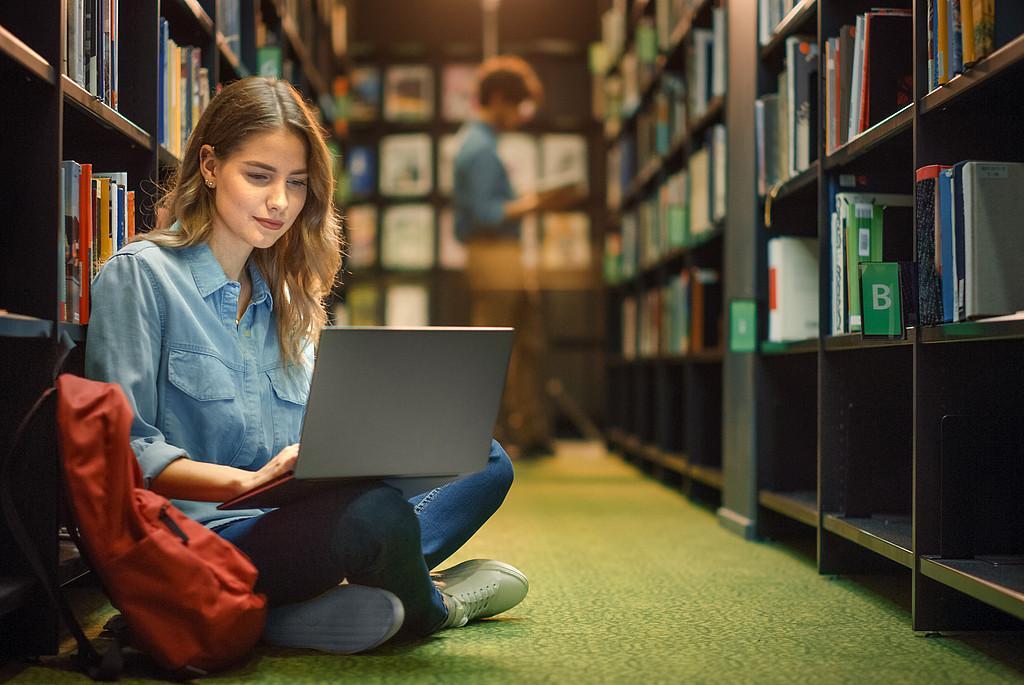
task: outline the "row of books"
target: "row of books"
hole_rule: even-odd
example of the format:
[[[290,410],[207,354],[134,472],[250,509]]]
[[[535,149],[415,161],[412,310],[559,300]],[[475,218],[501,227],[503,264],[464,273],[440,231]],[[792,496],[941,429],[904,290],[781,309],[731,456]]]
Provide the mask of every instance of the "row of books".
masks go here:
[[[855,24],[841,27],[839,36],[829,38],[825,44],[826,85],[825,112],[826,151],[830,153],[913,101],[912,46],[913,24],[910,10],[877,8],[856,17]]]
[[[945,83],[1024,32],[1024,4],[1016,0],[927,0],[928,36],[928,89],[932,90]]]
[[[160,18],[158,114],[157,126],[159,143],[174,155],[181,157],[184,153],[184,146],[190,134],[211,99],[211,87],[208,69],[202,66],[202,50],[193,46],[179,46],[169,35],[169,25],[166,19]]]
[[[62,222],[59,244],[59,263],[63,265],[63,273],[58,285],[59,316],[63,322],[88,323],[90,285],[103,262],[130,240],[135,235],[135,191],[128,190],[127,174],[123,172],[93,172],[91,164],[67,160],[61,163],[60,172],[61,194],[60,199]]]
[[[353,122],[372,122],[383,116],[384,120],[396,122],[419,122],[433,120],[435,111],[434,68],[425,64],[406,64],[387,67],[382,78],[381,69],[375,66],[362,65],[352,68],[348,74],[336,77],[333,86],[338,119]],[[445,121],[460,122],[469,119],[473,110],[475,81],[477,65],[472,63],[450,63],[441,68],[441,116]]]
[[[722,281],[718,270],[692,267],[672,276],[664,286],[650,289],[638,297],[626,296],[621,303],[621,350],[624,358],[630,359],[693,353],[720,348],[722,336]]]
[[[424,132],[383,136],[379,142],[380,166],[378,175],[376,148],[366,145],[353,145],[347,155],[346,173],[349,195],[356,198],[372,195],[378,187],[382,195],[390,197],[417,197],[430,194],[434,188],[434,145],[432,137]],[[522,194],[557,184],[576,184],[586,187],[588,175],[588,156],[585,136],[575,134],[545,134],[538,136],[517,132],[500,134],[498,142],[498,152],[507,170],[515,193]],[[454,183],[454,163],[461,141],[459,134],[441,135],[437,141],[437,189],[443,195],[451,194]]]
[[[667,177],[652,194],[637,204],[634,210],[623,214],[621,236],[612,238],[612,243],[607,246],[614,259],[606,261],[606,281],[615,282],[634,277],[639,269],[646,268],[671,251],[698,243],[726,218],[726,166],[726,128],[722,125],[717,125],[708,131],[705,145],[691,153],[684,168]]]
[[[917,170],[915,191],[919,305],[918,316],[922,325],[961,321],[1013,313],[1024,309],[1024,238],[1018,228],[1020,217],[1024,215],[1024,163],[962,161],[954,165],[930,165]]]
[[[438,266],[443,269],[460,270],[466,266],[466,247],[455,237],[453,212],[451,208],[440,209],[435,230],[435,209],[429,204],[405,204],[386,207],[380,213],[375,205],[358,204],[350,207],[346,214],[348,268],[353,271],[379,266],[391,270],[425,270]],[[551,270],[588,268],[591,258],[589,217],[583,212],[545,212],[538,223],[533,215],[524,219],[521,232],[524,266],[534,266]]]
[[[755,103],[756,160],[758,175],[758,187],[760,195],[768,195],[772,188],[805,170],[817,157],[817,86],[818,52],[816,42],[809,37],[791,36],[785,42],[785,65],[778,78],[778,91],[761,96]]]
[[[63,73],[112,108],[117,110],[119,89],[118,66],[120,29],[119,24],[119,0],[68,0],[67,11],[66,43],[63,60]]]
[[[686,116],[697,120],[706,113],[712,100],[726,93],[726,20],[724,8],[717,7],[712,10],[712,28],[696,27],[691,30],[686,48],[685,72],[680,77],[685,79],[685,88],[665,86],[671,98],[680,90],[685,100]],[[641,22],[638,28],[638,36],[645,31],[649,37],[642,40],[638,38],[636,43],[622,58],[618,74],[599,80],[605,94],[605,129],[607,135],[617,135],[625,118],[633,115],[641,105],[641,95],[656,73],[660,58],[657,51],[654,28]]]
[[[685,82],[678,74],[665,72],[656,89],[650,106],[637,114],[635,151],[637,157],[636,168],[642,169],[653,160],[668,154],[673,144],[687,133],[687,102]]]
[[[344,301],[337,303],[333,309],[333,324],[338,325],[365,326],[414,327],[428,326],[430,322],[430,291],[427,285],[419,284],[391,284],[383,288],[383,303],[381,288],[371,283],[359,283],[346,288]]]
[[[870,262],[882,262],[911,263],[914,258],[913,197],[909,195],[871,192],[847,192],[840,189],[833,194],[830,213],[831,277],[831,333],[835,335],[862,331],[860,264]]]

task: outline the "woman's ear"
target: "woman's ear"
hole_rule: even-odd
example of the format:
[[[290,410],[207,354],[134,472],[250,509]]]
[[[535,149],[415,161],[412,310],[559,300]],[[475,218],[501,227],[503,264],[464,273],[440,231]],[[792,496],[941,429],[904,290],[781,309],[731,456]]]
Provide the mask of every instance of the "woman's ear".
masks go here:
[[[208,144],[204,144],[200,149],[199,154],[199,166],[205,185],[211,188],[215,187],[217,180],[216,176],[217,172],[217,162],[214,147]]]

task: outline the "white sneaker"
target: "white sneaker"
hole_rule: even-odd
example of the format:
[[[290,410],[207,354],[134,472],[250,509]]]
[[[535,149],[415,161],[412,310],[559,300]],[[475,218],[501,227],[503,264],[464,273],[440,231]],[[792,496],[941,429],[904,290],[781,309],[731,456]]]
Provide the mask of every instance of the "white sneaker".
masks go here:
[[[431,575],[433,581],[444,596],[450,614],[443,627],[460,627],[473,620],[486,618],[505,612],[520,603],[527,596],[529,585],[526,575],[510,565],[496,560],[471,560]]]
[[[400,629],[404,619],[403,603],[391,592],[381,589],[352,584],[342,584],[308,601],[279,606],[269,609],[262,639],[269,644],[286,647],[312,649],[341,654],[351,654],[372,649],[387,641]]]

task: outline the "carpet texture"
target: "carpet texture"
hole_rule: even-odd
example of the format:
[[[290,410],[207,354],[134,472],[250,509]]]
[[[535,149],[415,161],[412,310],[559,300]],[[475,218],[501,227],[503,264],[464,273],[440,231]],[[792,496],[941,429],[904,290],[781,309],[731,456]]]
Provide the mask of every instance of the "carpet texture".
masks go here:
[[[924,638],[912,632],[905,600],[909,587],[909,574],[889,580],[819,577],[810,561],[788,544],[746,542],[722,529],[712,514],[616,458],[584,445],[563,442],[557,457],[517,465],[517,480],[504,507],[463,550],[442,566],[475,557],[499,558],[520,567],[532,581],[529,598],[505,616],[443,633],[414,644],[386,645],[370,654],[345,657],[262,647],[248,663],[203,682],[234,683],[350,682],[357,683],[789,683],[1019,683],[1024,681],[1024,637],[1017,633]],[[66,654],[31,667],[8,667],[0,673],[18,683],[89,682],[71,669]],[[122,682],[143,682],[151,672],[135,662]],[[80,603],[93,602],[93,628],[109,610],[86,593]]]

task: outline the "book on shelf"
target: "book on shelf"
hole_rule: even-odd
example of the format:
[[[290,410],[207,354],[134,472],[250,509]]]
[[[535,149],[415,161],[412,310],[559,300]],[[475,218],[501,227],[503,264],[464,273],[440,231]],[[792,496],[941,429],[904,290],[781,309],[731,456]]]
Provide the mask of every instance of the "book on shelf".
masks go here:
[[[662,348],[665,354],[687,354],[690,350],[690,279],[691,273],[689,269],[685,269],[680,273],[670,276],[662,294],[663,312]]]
[[[621,281],[622,236],[618,233],[609,231],[605,233],[605,246],[603,256],[603,274],[605,282],[611,285],[615,285]]]
[[[429,325],[429,290],[426,285],[412,284],[396,284],[386,287],[385,316],[385,325],[391,327],[423,327]]]
[[[539,151],[536,137],[526,133],[516,132],[503,133],[498,136],[497,152],[507,172],[514,192],[518,196],[537,191],[539,168]]]
[[[449,206],[440,210],[438,222],[438,261],[441,268],[449,270],[463,270],[466,266],[468,254],[465,244],[458,240],[455,234],[454,223],[454,211]]]
[[[940,239],[938,218],[940,209],[938,198],[939,185],[938,178],[949,165],[930,165],[917,169],[915,177],[915,259],[918,277],[918,320],[921,325],[931,325],[943,322],[942,291],[939,268],[941,257]]]
[[[161,17],[159,27],[158,56],[159,67],[158,72],[157,138],[160,145],[177,157],[182,155],[188,137],[211,99],[208,68],[202,66],[202,52],[200,48],[186,45],[178,45],[169,35],[170,28],[167,21]]]
[[[818,239],[789,236],[777,236],[767,241],[769,284],[769,303],[768,339],[771,343],[804,340],[818,337],[819,314],[818,303]]]
[[[773,187],[779,182],[780,176],[779,170],[780,152],[778,145],[778,127],[779,97],[778,93],[772,93],[759,97],[755,102],[755,155],[757,170],[758,194],[763,197],[767,196]]]
[[[378,215],[377,206],[369,204],[357,204],[349,207],[346,212],[345,223],[348,237],[347,244],[348,267],[352,269],[373,267],[376,263],[377,257]]]
[[[704,116],[712,100],[716,97],[725,95],[726,73],[725,10],[719,6],[712,9],[712,28],[694,28],[688,50],[686,73],[688,100],[687,116],[695,120]]]
[[[79,260],[80,219],[79,188],[81,181],[81,165],[73,161],[62,161],[60,171],[61,194],[60,199],[62,226],[58,243],[58,260],[61,275],[58,279],[58,296],[59,320],[80,323],[80,299],[81,267]]]
[[[381,107],[381,96],[382,92],[380,70],[373,66],[355,66],[351,72],[349,89],[350,95],[349,111],[352,122],[367,122],[377,120]]]
[[[257,73],[263,77],[280,79],[283,75],[283,61],[282,50],[280,46],[275,44],[269,44],[257,48]]]
[[[794,8],[798,4],[798,0],[759,0],[758,31],[760,44],[765,45],[769,43],[774,35],[778,26]]]
[[[927,0],[928,91],[933,90],[971,67],[1020,35],[1024,32],[1024,4],[1014,0]]]
[[[388,68],[385,75],[384,98],[384,118],[389,121],[402,121],[417,122],[428,121],[434,117],[434,78],[432,68],[427,65],[396,65]]]
[[[545,212],[542,221],[543,236],[540,245],[540,265],[545,269],[551,270],[572,269],[585,269],[590,265],[591,259],[590,234],[590,224],[588,215],[584,212]]]
[[[377,168],[376,150],[372,146],[364,145],[353,145],[349,151],[346,165],[349,184],[349,192],[354,198],[373,194],[377,181]]]
[[[700,352],[720,348],[722,337],[722,319],[723,285],[720,273],[717,269],[693,267],[690,273],[690,352]]]
[[[114,110],[118,110],[119,84],[119,49],[120,37],[119,14],[119,0],[68,0],[66,36],[62,70],[66,75]]]
[[[379,313],[380,297],[378,287],[373,284],[365,283],[348,286],[345,291],[345,305],[349,325],[356,326],[375,326],[380,325]]]
[[[620,315],[621,317],[621,350],[622,356],[626,359],[635,359],[637,355],[638,324],[637,301],[635,297],[630,295],[623,298]]]
[[[408,270],[423,270],[431,268],[434,264],[435,242],[435,223],[434,210],[431,205],[423,203],[395,205],[384,209],[381,224],[381,264],[385,269]]]
[[[813,38],[801,36],[790,36],[786,41],[786,109],[788,138],[788,177],[795,176],[809,167],[816,158],[817,141],[818,47]]]
[[[382,195],[398,197],[411,197],[430,194],[433,184],[433,171],[432,144],[430,135],[425,133],[390,134],[382,138],[380,144],[380,191]]]
[[[441,91],[442,115],[446,121],[464,122],[472,116],[474,103],[474,91],[476,83],[476,75],[477,65],[469,63],[453,63],[444,66],[442,72],[442,87]]]
[[[862,326],[860,292],[860,264],[866,262],[911,262],[913,258],[913,197],[909,195],[865,192],[836,192],[831,202],[830,218],[831,238],[831,334],[836,335],[859,332]]]
[[[832,153],[842,145],[912,102],[912,19],[909,10],[889,9],[876,9],[857,16],[855,25],[843,25],[838,36],[827,39],[825,61],[826,66],[825,129],[827,152]]]

